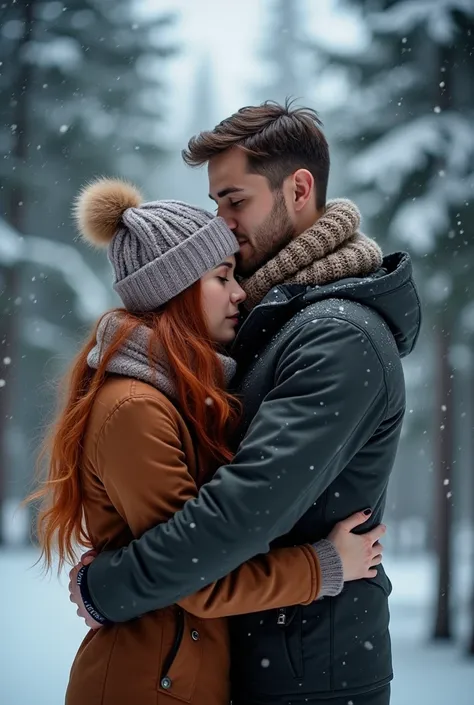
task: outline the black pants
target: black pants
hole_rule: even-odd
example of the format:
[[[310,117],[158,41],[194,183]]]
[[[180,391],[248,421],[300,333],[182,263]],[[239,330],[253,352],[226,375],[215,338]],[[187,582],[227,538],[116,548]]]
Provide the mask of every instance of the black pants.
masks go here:
[[[308,700],[304,699],[304,705],[390,705],[390,684],[384,687],[368,693],[349,697],[345,697],[334,699],[326,699]],[[302,700],[295,700],[280,698],[275,704],[265,703],[265,705],[298,705]],[[237,701],[233,700],[231,705],[260,705],[260,703],[255,703],[248,701]]]

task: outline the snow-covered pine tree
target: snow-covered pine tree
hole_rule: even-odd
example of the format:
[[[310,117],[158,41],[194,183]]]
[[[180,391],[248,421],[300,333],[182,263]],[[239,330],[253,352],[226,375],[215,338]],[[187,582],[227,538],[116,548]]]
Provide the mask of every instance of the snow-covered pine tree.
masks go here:
[[[413,256],[422,288],[425,317],[431,329],[436,352],[436,376],[434,405],[437,415],[435,426],[436,507],[433,528],[437,533],[437,547],[440,565],[438,605],[434,629],[435,638],[448,638],[451,633],[449,613],[451,553],[452,477],[456,424],[453,386],[455,379],[452,357],[453,345],[463,337],[460,314],[471,296],[473,284],[470,268],[474,258],[474,244],[468,235],[474,224],[474,85],[472,78],[474,67],[474,4],[469,0],[369,0],[357,2],[342,3],[362,11],[371,35],[370,47],[358,56],[327,56],[327,60],[346,69],[350,86],[347,101],[330,117],[348,154],[348,188],[370,220],[369,230],[389,249],[407,247]]]
[[[80,185],[97,173],[112,173],[143,180],[149,166],[156,161],[165,146],[160,143],[160,122],[163,110],[163,80],[167,59],[174,51],[167,34],[174,16],[163,15],[150,19],[137,20],[135,2],[124,0],[30,0],[23,3],[10,3],[2,10],[0,88],[3,98],[0,105],[0,167],[1,201],[5,210],[18,202],[12,192],[22,188],[25,228],[35,234],[70,240],[70,204]],[[16,145],[23,134],[26,140],[22,153],[17,154]]]
[[[308,96],[308,90],[310,83],[308,79],[308,67],[314,68],[315,58],[311,44],[308,38],[307,28],[308,10],[305,0],[269,0],[266,4],[267,14],[264,29],[264,37],[261,47],[260,55],[264,66],[262,79],[258,84],[255,91],[258,101],[271,100],[284,104],[286,99],[294,99],[296,104],[311,105]]]
[[[167,34],[174,21],[172,14],[137,20],[135,3],[128,0],[32,0],[17,2],[13,1],[0,6],[0,200],[2,214],[19,233],[71,244],[74,234],[70,214],[72,201],[82,183],[99,174],[114,174],[142,181],[165,148],[160,141],[160,121],[163,109],[164,74],[168,57],[175,51]],[[28,321],[41,320],[41,330],[56,328],[56,334],[74,340],[85,319],[78,311],[70,287],[57,270],[21,258],[0,269],[2,299],[0,333],[3,354],[12,362],[8,368],[9,408],[5,407],[7,397],[0,398],[0,469],[8,468],[5,420],[13,417],[14,431],[9,432],[8,448],[12,448],[11,438],[34,438],[48,408],[49,395],[34,396],[51,350],[39,351],[34,339],[37,326],[29,328]],[[32,445],[15,467],[16,487],[30,475],[36,448]],[[97,261],[85,247],[82,254],[96,268]],[[4,483],[0,481],[0,506],[4,495]],[[30,336],[19,335],[26,328]]]

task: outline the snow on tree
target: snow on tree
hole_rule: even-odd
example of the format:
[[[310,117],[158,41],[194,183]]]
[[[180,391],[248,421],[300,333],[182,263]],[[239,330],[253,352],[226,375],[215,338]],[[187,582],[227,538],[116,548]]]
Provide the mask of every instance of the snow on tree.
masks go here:
[[[169,34],[174,22],[173,13],[139,19],[135,3],[123,0],[31,0],[3,4],[0,10],[0,195],[1,213],[19,234],[26,235],[21,255],[8,264],[6,245],[0,246],[0,274],[2,301],[0,321],[0,340],[12,362],[5,374],[6,383],[0,401],[0,506],[8,468],[15,467],[15,480],[8,479],[8,488],[26,487],[36,449],[32,443],[21,464],[11,457],[9,436],[38,439],[38,426],[42,423],[52,396],[37,391],[48,364],[47,377],[55,376],[64,363],[58,351],[72,350],[91,314],[98,315],[105,302],[101,276],[109,277],[105,261],[80,244],[72,245],[75,235],[71,215],[72,202],[80,187],[88,180],[100,174],[122,176],[142,183],[165,150],[161,131],[167,62],[176,50]],[[56,333],[58,355],[51,355]]]
[[[368,0],[364,2],[345,1],[340,5],[360,11],[371,38],[365,50],[345,56],[317,47],[318,52],[325,51],[327,63],[345,69],[349,89],[346,97],[329,118],[336,126],[339,141],[347,153],[347,189],[360,205],[369,231],[388,249],[408,249],[414,258],[425,314],[425,343],[408,363],[417,365],[436,395],[430,403],[434,410],[432,442],[435,452],[437,506],[433,523],[440,562],[438,607],[434,634],[439,637],[450,636],[449,604],[451,559],[450,532],[454,502],[459,502],[456,494],[446,490],[444,480],[449,480],[457,459],[462,473],[462,457],[456,458],[455,441],[459,420],[455,417],[456,401],[463,392],[456,384],[458,373],[454,366],[453,349],[467,339],[462,324],[462,311],[469,304],[472,293],[471,263],[474,259],[474,243],[469,236],[474,224],[474,85],[474,4],[469,0]],[[419,427],[429,407],[415,400],[415,413]],[[420,366],[420,354],[425,364]]]

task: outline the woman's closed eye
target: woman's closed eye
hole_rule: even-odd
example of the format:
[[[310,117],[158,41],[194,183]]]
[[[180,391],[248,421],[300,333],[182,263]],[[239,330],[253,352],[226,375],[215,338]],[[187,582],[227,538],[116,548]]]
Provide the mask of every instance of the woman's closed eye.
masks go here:
[[[219,276],[216,277],[220,280],[220,281],[224,283],[229,282],[229,279],[225,277]]]

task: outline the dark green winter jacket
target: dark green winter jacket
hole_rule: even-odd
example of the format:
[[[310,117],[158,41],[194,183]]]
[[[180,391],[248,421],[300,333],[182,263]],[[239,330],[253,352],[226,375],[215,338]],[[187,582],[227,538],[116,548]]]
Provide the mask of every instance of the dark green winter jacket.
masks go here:
[[[244,321],[232,350],[239,364],[238,390],[245,406],[240,441],[233,463],[220,468],[214,478],[167,523],[156,526],[124,549],[100,554],[87,571],[87,585],[94,606],[111,621],[120,622],[171,604],[227,574],[243,562],[273,546],[313,542],[326,535],[337,521],[368,506],[374,510],[367,529],[381,520],[405,410],[405,388],[401,358],[412,351],[420,329],[420,307],[408,255],[401,253],[385,257],[382,269],[372,277],[345,280],[321,287],[286,285],[275,287]],[[389,681],[392,675],[388,618],[389,581],[381,566],[375,579],[347,583],[340,597],[322,599],[308,606],[232,618],[234,696],[237,702],[299,702],[317,694],[328,698],[366,692]]]

